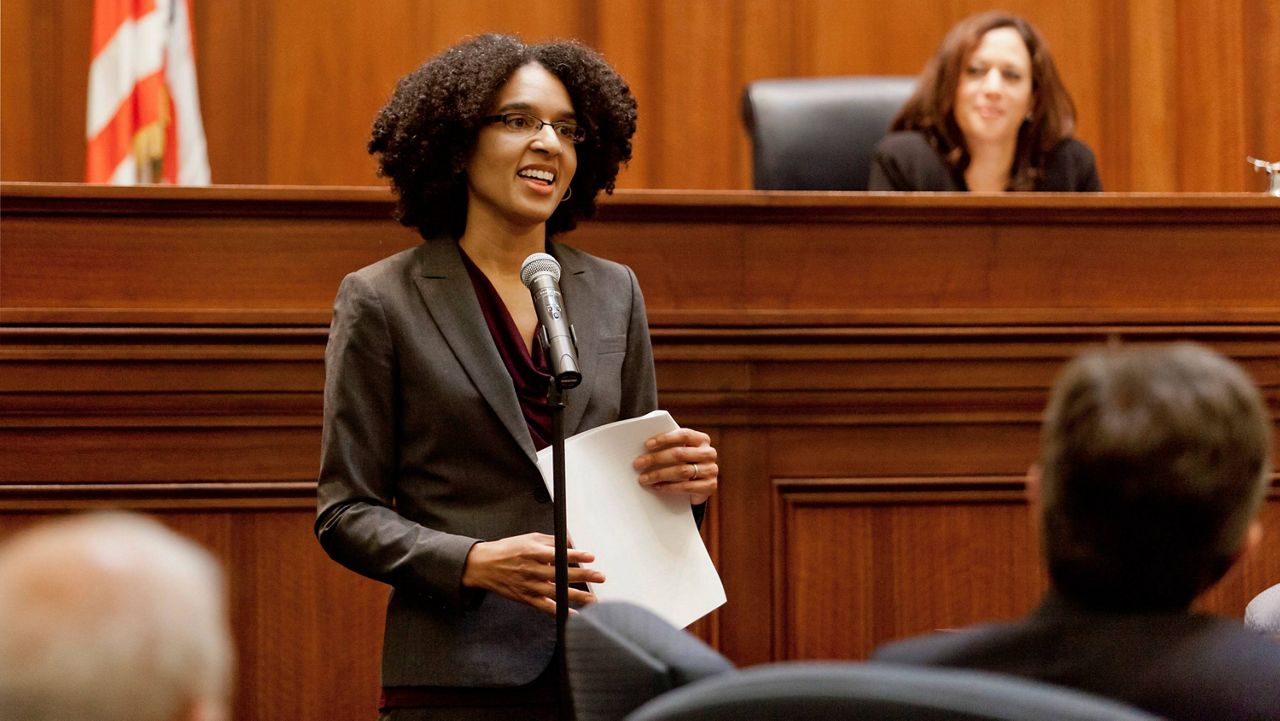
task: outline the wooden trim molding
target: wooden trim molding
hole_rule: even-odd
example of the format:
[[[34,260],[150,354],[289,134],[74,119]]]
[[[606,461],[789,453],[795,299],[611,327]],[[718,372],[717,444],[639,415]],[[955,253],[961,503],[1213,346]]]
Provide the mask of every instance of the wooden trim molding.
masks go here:
[[[315,509],[316,482],[231,483],[223,482],[144,483],[59,484],[24,484],[0,483],[0,513],[29,512],[68,512],[107,508],[125,508],[144,511],[175,510],[197,511],[212,513],[264,509]]]
[[[773,482],[773,653],[779,659],[815,658],[814,646],[832,648],[827,641],[811,643],[813,626],[826,626],[833,637],[848,632],[823,614],[813,615],[815,608],[843,604],[884,609],[906,590],[899,588],[895,560],[884,557],[890,554],[885,533],[878,532],[886,522],[885,516],[914,506],[943,523],[948,506],[1025,505],[1024,479],[1019,476],[987,476],[964,476],[825,478],[776,478]],[[876,637],[874,627],[852,630],[854,638],[835,645],[846,649],[848,655],[865,656],[874,645],[888,637]],[[824,523],[842,538],[827,538],[821,547],[813,546],[816,534],[809,530],[808,524],[823,522],[823,516],[833,517]],[[845,538],[855,539],[861,548],[846,547],[840,542]],[[799,598],[817,595],[821,599],[809,606]]]

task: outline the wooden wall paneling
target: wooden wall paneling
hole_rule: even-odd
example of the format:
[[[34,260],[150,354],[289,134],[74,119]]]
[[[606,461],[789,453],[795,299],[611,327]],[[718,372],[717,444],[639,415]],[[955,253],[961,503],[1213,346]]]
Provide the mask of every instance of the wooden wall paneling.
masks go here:
[[[735,131],[729,137],[732,148],[731,155],[735,162],[733,172],[734,187],[752,188],[753,159],[750,139],[743,121],[741,99],[747,85],[755,80],[774,77],[787,77],[799,75],[798,65],[801,46],[798,16],[802,11],[798,2],[791,6],[780,5],[772,0],[748,0],[739,4],[734,45],[736,49],[734,89],[737,93],[733,106],[728,108],[729,121],[735,126]]]
[[[324,203],[307,203],[306,219],[297,217],[296,199],[310,191],[272,191],[267,202],[241,200],[255,192],[229,189],[169,189],[194,204],[177,213],[165,210],[166,203],[131,205],[128,197],[145,197],[146,189],[102,189],[100,199],[62,199],[76,207],[48,215],[39,209],[25,216],[20,201],[6,199],[4,262],[0,267],[4,303],[9,322],[37,318],[77,323],[88,314],[101,321],[103,313],[120,323],[194,323],[202,321],[278,324],[327,323],[334,294],[344,274],[421,241],[412,231],[389,222],[389,195],[380,190],[323,191]],[[145,218],[142,222],[122,223],[117,213]],[[89,194],[100,192],[86,185],[80,190]]]
[[[769,0],[745,0],[740,3],[741,11],[736,17],[736,33],[734,42],[738,52],[734,60],[740,81],[762,78],[795,76],[802,73],[802,56],[806,48],[804,44],[805,26],[803,21],[806,13],[803,0],[785,5]]]
[[[922,493],[924,499],[904,498],[882,515],[889,515],[888,544],[881,540],[879,547],[889,549],[889,557],[878,559],[878,570],[888,565],[893,571],[876,575],[894,579],[883,590],[894,590],[894,598],[879,600],[880,613],[875,616],[873,644],[904,636],[964,626],[986,620],[1015,618],[1028,612],[1038,601],[1047,585],[1041,569],[1039,547],[1020,478],[1015,477],[1013,489],[948,492],[933,490]],[[892,609],[893,616],[881,619],[884,609]],[[939,479],[927,478],[932,489]],[[870,503],[876,498],[867,493]]]
[[[261,513],[233,519],[235,536],[228,565],[241,571],[233,588],[239,639],[245,649],[277,649],[271,654],[256,652],[244,654],[245,665],[240,671],[241,690],[254,696],[237,700],[237,718],[281,719],[290,718],[364,719],[376,714],[382,625],[388,588],[343,569],[325,555],[313,535],[314,505],[310,503],[292,513]]]
[[[270,73],[276,25],[270,5],[256,0],[195,0],[192,4],[193,39],[202,114],[212,182],[219,184],[266,184],[279,170],[268,133],[273,125],[269,103],[276,90]],[[312,127],[306,125],[293,128],[296,134],[313,135]],[[312,75],[300,74],[293,82],[303,82]]]
[[[3,18],[0,28],[0,81],[3,85],[4,102],[0,106],[0,127],[4,128],[0,136],[0,178],[18,178],[37,169],[41,143],[37,133],[48,126],[34,122],[33,116],[37,114],[36,89],[39,83],[37,68],[37,27],[39,8],[29,0],[0,0],[0,14]]]
[[[150,478],[168,483],[257,481],[284,478],[299,482],[314,481],[318,454],[315,445],[318,427],[313,418],[308,423],[285,427],[254,428],[251,419],[224,421],[222,426],[200,428],[174,427],[172,420],[141,422],[130,419],[112,427],[102,422],[86,428],[66,428],[50,423],[35,429],[5,429],[0,435],[5,439],[8,459],[3,463],[5,476],[24,484],[149,482]],[[178,422],[192,422],[187,417]]]
[[[1128,118],[1127,124],[1121,125],[1113,121],[1112,128],[1118,135],[1111,145],[1123,153],[1122,160],[1128,167],[1127,186],[1142,191],[1167,192],[1178,188],[1178,158],[1166,149],[1177,147],[1179,115],[1168,111],[1176,102],[1178,40],[1175,0],[1140,0],[1112,8],[1116,23],[1125,29],[1127,38],[1126,72],[1119,74],[1118,84],[1127,90],[1122,113],[1116,116]]]
[[[81,244],[51,245],[12,243],[5,248],[11,272],[5,274],[13,285],[5,293],[13,305],[31,307],[40,302],[40,285],[78,274],[84,280],[59,299],[68,308],[111,307],[141,311],[212,308],[239,309],[250,315],[267,310],[316,309],[321,286],[331,285],[334,292],[342,276],[335,267],[324,271],[332,275],[319,282],[299,272],[292,276],[278,274],[280,266],[263,267],[256,249],[266,242],[286,253],[306,253],[319,226],[336,221],[319,220],[294,226],[284,238],[275,224],[246,225],[236,233],[216,240],[176,219],[154,223],[158,231],[136,236],[118,226],[104,224],[94,233],[84,233]],[[80,224],[62,225],[56,221],[41,228],[57,233],[75,234]],[[77,251],[97,247],[91,255],[82,255]],[[350,224],[352,234],[359,232],[360,224]],[[361,243],[353,237],[352,251]],[[189,242],[175,242],[186,234]],[[354,263],[366,259],[353,254]],[[17,230],[18,220],[9,226]]]
[[[777,354],[753,360],[751,389],[767,388],[774,391],[836,393],[856,402],[867,413],[894,414],[894,403],[903,403],[900,413],[913,416],[942,399],[955,410],[964,409],[971,418],[993,409],[1028,408],[1033,412],[1041,405],[1025,396],[1027,389],[1043,387],[1061,365],[1082,345],[1090,344],[1091,336],[1081,336],[1076,343],[1056,346],[1056,353],[1042,355],[1037,342],[1010,343],[1007,352],[1001,352],[997,340],[990,335],[967,349],[937,333],[917,346],[884,338],[866,337],[856,340],[857,351],[828,354],[805,344],[804,349],[814,354],[808,359]],[[892,394],[884,399],[874,393],[887,390]],[[842,370],[838,375],[829,374],[834,366]],[[805,404],[812,408],[818,402],[814,399]],[[970,354],[950,354],[970,349]],[[981,394],[991,394],[985,401]]]
[[[920,477],[932,469],[950,476],[965,476],[999,474],[1020,478],[1034,457],[1038,436],[1038,414],[1030,414],[1019,420],[983,420],[955,417],[949,420],[921,418],[919,413],[908,417],[879,422],[871,418],[855,424],[846,421],[822,434],[800,425],[784,425],[771,429],[769,442],[779,448],[804,448],[804,453],[781,454],[771,457],[770,472],[774,478],[832,477],[833,473],[851,477]]]
[[[70,328],[29,331],[0,328],[3,346],[0,350],[0,397],[5,403],[0,417],[0,442],[7,451],[0,458],[0,481],[20,485],[56,484],[89,488],[103,484],[137,486],[140,492],[145,485],[314,483],[319,464],[316,443],[320,419],[321,363],[325,337],[323,327],[303,332],[279,328],[242,333],[138,331],[126,334]]]
[[[427,4],[409,0],[400,0],[402,7],[413,9],[418,17],[418,31],[431,38],[432,54],[454,44],[465,37],[487,32],[515,33],[527,42],[539,42],[552,39],[577,39],[593,45],[598,3],[587,0],[571,0],[553,5],[532,7],[525,4],[508,0],[482,0],[466,3],[458,3],[447,0],[431,0]],[[394,9],[390,14],[394,16],[404,14]]]
[[[982,620],[1016,618],[1032,608],[1045,586],[1033,531],[1018,479],[780,479],[775,481],[778,528],[775,537],[779,583],[784,587],[776,634],[783,659],[860,659],[884,641],[945,628],[957,628]],[[948,480],[964,490],[944,490]]]
[[[258,50],[267,57],[266,138],[268,184],[339,185],[345,177],[352,184],[378,184],[374,162],[365,150],[375,114],[390,95],[398,78],[418,65],[412,53],[406,19],[410,8],[403,4],[279,1],[271,3],[272,42]]]
[[[1061,323],[1154,321],[1150,311],[1168,304],[1223,321],[1276,305],[1276,297],[1260,284],[1249,283],[1254,268],[1277,266],[1280,248],[1266,223],[1240,226],[1224,241],[1220,226],[1195,222],[1180,201],[1160,223],[1122,224],[1071,211],[1058,216],[1040,209],[1019,221],[1013,206],[1004,207],[1000,232],[983,229],[977,217],[956,216],[939,225],[920,224],[904,234],[899,219],[869,215],[851,226],[815,222],[799,231],[800,215],[752,222],[742,235],[718,233],[703,223],[689,222],[682,229],[649,215],[638,225],[606,223],[583,228],[574,242],[581,246],[634,259],[646,289],[657,290],[650,311],[677,313],[689,320],[721,293],[733,296],[732,322],[721,313],[717,322],[758,323],[809,312],[814,321],[834,323],[870,311],[882,320],[892,308],[904,311],[899,318],[964,314],[973,321],[1036,317],[1038,323],[1056,317]],[[684,266],[664,262],[652,237],[669,235],[684,240]],[[692,263],[716,274],[724,285],[690,284],[681,268]],[[1188,275],[1189,258],[1203,252],[1248,263],[1217,262]],[[763,215],[782,208],[783,195],[756,209]],[[1190,245],[1162,243],[1175,230]],[[1245,216],[1229,213],[1220,220],[1235,223]]]
[[[74,180],[83,180],[86,168],[84,149],[85,145],[92,8],[90,3],[58,3],[47,15],[51,37],[55,39],[46,51],[53,55],[52,62],[37,62],[36,69],[41,115],[32,117],[34,121],[44,126],[38,152],[48,156],[48,164],[71,174]]]
[[[1003,230],[991,235],[989,245],[971,242],[989,232],[981,228],[953,225],[919,229],[909,238],[893,232],[893,227],[872,225],[856,239],[834,228],[808,228],[799,244],[795,227],[762,227],[746,242],[744,256],[750,263],[740,290],[744,309],[918,308],[924,288],[931,294],[930,308],[1034,308],[1049,311],[1153,308],[1166,303],[1189,308],[1274,306],[1276,298],[1272,291],[1235,273],[1250,266],[1223,263],[1199,267],[1193,276],[1166,248],[1164,231],[1152,228],[1058,226],[1047,224],[1016,235]],[[1213,226],[1184,228],[1183,241],[1220,257],[1252,258],[1255,267],[1277,267],[1280,240],[1271,230],[1260,227],[1225,243]],[[921,282],[907,286],[898,281],[907,274]],[[944,254],[948,262],[934,262]]]
[[[1246,174],[1245,111],[1244,22],[1241,3],[1228,0],[1212,0],[1205,2],[1179,2],[1176,13],[1178,29],[1178,103],[1174,111],[1179,119],[1177,142],[1183,153],[1179,165],[1179,191],[1241,191]]]
[[[1117,72],[1117,68],[1127,69],[1131,66],[1129,40],[1129,18],[1126,5],[1112,3],[1100,10],[1097,31],[1098,52],[1101,60],[1092,79],[1098,89],[1095,101],[1100,120],[1096,128],[1095,142],[1089,144],[1097,159],[1105,157],[1106,163],[1098,168],[1100,179],[1105,190],[1110,191],[1117,187],[1127,187],[1132,165],[1128,140],[1129,134],[1127,127],[1121,127],[1122,119],[1125,123],[1130,116],[1131,82],[1129,72]],[[1068,89],[1078,107],[1082,100],[1069,85]]]
[[[843,3],[830,0],[798,0],[791,6],[794,17],[793,59],[783,66],[787,71],[777,75],[798,77],[832,75],[847,75],[870,74],[864,70],[868,56],[873,55],[868,46],[875,42],[868,26],[868,18],[875,10],[862,3]],[[916,46],[905,38],[903,44],[910,48]]]
[[[616,226],[598,225],[588,233],[580,233],[571,244],[584,248],[626,248],[626,252],[643,271],[638,270],[637,275],[646,296],[647,307],[684,311],[706,307],[707,299],[741,294],[745,260],[739,253],[741,239],[736,233],[724,234],[705,224],[684,224],[653,219],[658,222],[623,223]],[[671,257],[656,242],[659,238],[666,242],[679,241],[681,256],[680,263],[671,263]],[[688,268],[696,268],[713,282],[698,282],[690,277]]]
[[[837,325],[853,322],[1082,324],[1275,322],[1278,298],[1259,279],[1258,270],[1280,266],[1280,239],[1272,231],[1277,209],[1262,196],[1135,198],[1099,196],[1086,199],[1028,195],[1002,199],[996,213],[981,196],[909,197],[623,193],[568,239],[572,244],[632,263],[645,287],[651,310],[660,323],[711,323],[737,327],[771,323]],[[65,190],[81,198],[47,199],[67,213],[50,217],[24,209],[47,201],[6,194],[6,261],[0,269],[7,311],[14,320],[75,322],[112,317],[115,322],[205,321],[278,324],[324,323],[341,275],[419,241],[413,233],[387,220],[390,205],[385,191],[335,189],[318,192],[310,204],[299,190],[189,189],[158,191],[167,201],[153,203],[144,189]],[[141,225],[119,221],[127,207],[154,214]],[[698,267],[717,283],[691,283],[686,267]],[[670,263],[672,248],[680,248],[681,264]],[[166,203],[187,215],[162,210]]]
[[[769,457],[771,453],[794,452],[770,444],[767,430],[763,425],[744,423],[735,419],[732,427],[721,430],[717,446],[720,458],[721,478],[715,509],[719,517],[719,552],[716,563],[725,587],[727,602],[713,617],[718,631],[719,650],[740,665],[764,663],[778,658],[771,629],[776,571],[773,561],[772,540],[775,529],[769,505]],[[703,412],[723,416],[719,408]]]
[[[663,67],[660,60],[663,46],[658,13],[652,0],[613,0],[596,4],[595,47],[627,82],[638,104],[638,128],[633,140],[633,158],[622,170],[617,181],[618,188],[660,187],[662,180],[664,133],[661,121]],[[680,142],[677,136],[671,142]]]
[[[938,3],[927,0],[912,0],[890,6],[866,2],[840,2],[836,0],[802,0],[794,4],[796,16],[796,75],[809,76],[838,75],[914,75],[919,73],[955,19],[951,7],[940,8]]]
[[[357,185],[378,182],[364,148],[372,118],[399,77],[462,36],[488,30],[518,32],[530,40],[572,35],[602,50],[632,83],[643,108],[634,164],[621,180],[622,188],[747,188],[750,183],[748,145],[739,120],[738,101],[744,83],[762,77],[871,73],[916,74],[953,22],[990,6],[982,2],[944,3],[922,0],[894,5],[826,0],[681,3],[652,0],[565,3],[533,13],[511,2],[454,3],[397,1],[368,5],[232,0],[194,3],[197,63],[213,179],[221,183]],[[1268,0],[1216,0],[1212,3],[1147,0],[1129,4],[1027,0],[1007,6],[1034,21],[1048,39],[1079,108],[1081,136],[1095,151],[1108,190],[1260,192],[1266,184],[1243,164],[1243,154],[1280,156],[1275,86],[1280,66],[1280,11]],[[0,176],[6,180],[80,181],[84,167],[84,131],[91,4],[3,0],[4,102]]]
[[[270,134],[267,140],[272,154],[270,184],[336,185],[378,183],[375,164],[365,150],[374,117],[390,96],[398,80],[432,56],[467,37],[486,32],[516,33],[529,42],[564,37],[590,40],[592,20],[591,2],[560,3],[531,14],[525,5],[497,0],[462,4],[447,2],[419,3],[404,1],[353,5],[349,3],[277,2],[271,4],[276,41],[267,51],[271,56]]]
[[[731,155],[730,139],[738,137],[736,110],[739,106],[740,90],[735,88],[733,28],[742,11],[741,5],[724,0],[690,3],[679,0],[657,0],[659,31],[661,39],[658,74],[661,104],[649,102],[649,126],[658,125],[658,146],[649,145],[647,152],[659,154],[661,178],[672,187],[715,188],[730,179],[737,165]]]
[[[866,620],[874,617],[873,606],[874,584],[886,582],[886,577],[875,577],[871,509],[863,508],[837,514],[817,512],[802,499],[779,488],[776,480],[772,495],[773,517],[773,544],[774,608],[770,621],[776,657],[783,659],[855,658],[854,649],[872,645],[870,627]],[[808,631],[810,635],[801,641],[795,634]]]
[[[1032,604],[1042,581],[1027,534],[1020,478],[1036,452],[1039,418],[1049,385],[1063,361],[1084,345],[1198,339],[1239,359],[1263,387],[1274,413],[1280,410],[1280,307],[1258,270],[1280,265],[1274,228],[1280,208],[1259,196],[928,197],[621,192],[568,241],[634,267],[647,294],[662,404],[684,423],[710,431],[721,453],[722,485],[704,530],[730,601],[696,630],[740,664],[826,655],[859,657],[887,637],[1019,613]],[[24,515],[110,505],[192,516],[181,524],[228,561],[243,663],[238,719],[274,718],[305,702],[310,716],[366,718],[376,686],[377,640],[386,588],[352,575],[324,558],[311,536],[324,338],[332,295],[342,274],[417,241],[389,219],[386,192],[343,189],[140,189],[4,186],[5,256],[0,278],[0,447],[17,451],[0,457],[0,529]],[[1201,601],[1205,608],[1233,614],[1276,573],[1280,558],[1268,545]],[[1269,536],[1280,534],[1275,489],[1263,519]],[[709,283],[689,283],[687,267],[701,268]]]
[[[1273,162],[1280,161],[1280,121],[1280,94],[1274,90],[1280,86],[1280,43],[1274,39],[1280,36],[1280,4],[1266,0],[1249,0],[1245,3],[1244,44],[1245,107],[1246,145],[1249,155]],[[1248,192],[1264,192],[1268,186],[1266,175],[1250,167],[1241,190]]]
[[[88,3],[49,3],[38,0],[6,0],[0,8],[5,20],[0,24],[4,49],[4,85],[2,166],[5,179],[45,179],[78,182],[83,180],[85,171],[84,154],[92,5]]]
[[[1248,601],[1264,590],[1277,583],[1280,578],[1280,552],[1277,548],[1276,533],[1280,531],[1280,485],[1273,483],[1271,491],[1258,516],[1265,530],[1262,542],[1247,551],[1217,584],[1198,599],[1197,608],[1238,618],[1242,617]]]

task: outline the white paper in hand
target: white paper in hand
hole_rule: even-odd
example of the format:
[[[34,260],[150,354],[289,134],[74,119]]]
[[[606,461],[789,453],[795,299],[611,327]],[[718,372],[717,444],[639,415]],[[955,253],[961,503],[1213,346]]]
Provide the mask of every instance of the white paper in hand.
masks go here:
[[[605,574],[605,583],[588,585],[600,600],[622,600],[639,604],[681,629],[723,604],[726,599],[723,586],[698,533],[687,495],[658,493],[641,486],[631,462],[645,452],[644,441],[652,436],[679,428],[668,412],[659,410],[646,415],[601,426],[570,437],[565,442],[565,478],[568,530],[574,547],[594,553],[597,560],[589,565]],[[548,488],[554,493],[551,447],[538,453],[538,464]]]

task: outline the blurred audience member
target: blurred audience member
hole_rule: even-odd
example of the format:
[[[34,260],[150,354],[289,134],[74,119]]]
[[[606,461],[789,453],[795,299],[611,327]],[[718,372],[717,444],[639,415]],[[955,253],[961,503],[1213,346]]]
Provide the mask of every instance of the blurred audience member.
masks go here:
[[[1280,719],[1280,645],[1243,627],[1237,620],[1190,612],[1193,599],[1217,581],[1262,534],[1256,515],[1269,482],[1269,419],[1259,392],[1239,366],[1204,347],[1182,344],[1158,348],[1092,351],[1069,363],[1052,392],[1042,432],[1040,466],[1029,473],[1029,486],[1052,590],[1039,609],[1026,619],[902,641],[877,650],[877,661],[967,668],[1025,676],[1110,697],[1172,719]]]
[[[1248,605],[1245,612],[1244,622],[1247,627],[1265,633],[1280,637],[1280,584],[1276,584],[1257,595]]]
[[[127,513],[104,513],[54,520],[19,533],[0,546],[0,721],[218,721],[227,717],[232,655],[221,568],[206,551],[151,519]]]

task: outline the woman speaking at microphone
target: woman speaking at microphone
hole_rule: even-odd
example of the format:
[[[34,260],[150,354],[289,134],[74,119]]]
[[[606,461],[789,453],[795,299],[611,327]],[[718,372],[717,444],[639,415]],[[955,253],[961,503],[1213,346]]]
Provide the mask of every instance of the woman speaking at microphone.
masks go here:
[[[527,45],[512,36],[484,35],[453,46],[404,77],[376,119],[369,147],[397,195],[397,219],[423,236],[424,243],[348,275],[338,290],[327,349],[322,452],[315,531],[325,551],[342,565],[392,587],[385,628],[380,718],[397,720],[555,718],[557,682],[552,505],[534,455],[551,443],[550,370],[531,293],[520,280],[522,262],[533,253],[548,253],[561,265],[560,290],[576,331],[582,383],[564,395],[567,436],[656,408],[655,376],[643,298],[632,270],[561,244],[554,239],[594,213],[597,193],[612,191],[618,170],[630,158],[637,108],[628,86],[597,53],[572,41]],[[635,464],[638,482],[658,492],[686,494],[697,507],[717,488],[716,452],[705,433],[683,428],[651,438]],[[606,582],[597,570],[570,568],[570,582]],[[569,549],[569,563],[591,564],[591,549]],[[570,589],[571,603],[591,602],[592,594]]]

